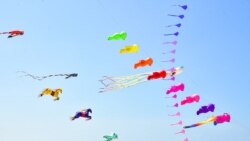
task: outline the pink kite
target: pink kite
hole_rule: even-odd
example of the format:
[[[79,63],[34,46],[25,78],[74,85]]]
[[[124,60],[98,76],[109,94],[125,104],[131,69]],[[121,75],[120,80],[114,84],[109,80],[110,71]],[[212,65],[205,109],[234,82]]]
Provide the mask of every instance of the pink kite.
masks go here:
[[[179,132],[175,133],[176,134],[185,134],[185,130],[184,129]]]
[[[173,115],[169,114],[168,116],[178,116],[178,118],[181,114],[182,113],[178,112],[175,114],[171,114]]]
[[[180,120],[179,122],[172,124],[169,125],[171,126],[182,125],[184,123]]]
[[[181,84],[171,86],[171,88],[167,90],[167,92],[165,93],[169,94],[173,92],[184,91],[185,87],[186,86],[182,83],[179,83]]]
[[[172,106],[167,106],[170,107],[178,107],[179,105],[180,104],[176,103]]]
[[[216,118],[214,122],[214,125],[220,124],[226,122],[230,122],[231,118],[230,114],[226,113],[225,113],[222,115],[216,116]]]
[[[185,105],[186,104],[195,102],[199,102],[200,98],[201,97],[197,94],[194,94],[194,95],[186,97],[185,99],[181,101],[181,105]]]
[[[168,98],[172,98],[176,99],[177,98],[177,94],[174,94],[174,95],[170,97],[165,97]]]

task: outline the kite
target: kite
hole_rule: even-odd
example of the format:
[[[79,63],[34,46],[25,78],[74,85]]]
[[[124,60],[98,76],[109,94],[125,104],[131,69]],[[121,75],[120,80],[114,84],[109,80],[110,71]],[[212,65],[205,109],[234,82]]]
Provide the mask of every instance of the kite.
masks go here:
[[[104,92],[113,90],[117,90],[130,87],[140,83],[145,82],[151,80],[164,78],[169,76],[172,77],[178,75],[183,72],[183,67],[179,67],[166,71],[165,70],[154,72],[149,72],[145,73],[137,74],[126,76],[119,76],[115,77],[111,76],[104,76],[102,80],[99,80],[104,86],[100,92]]]
[[[165,61],[160,61],[163,62],[168,62],[175,63],[176,59],[175,61],[175,58],[172,58],[172,59]]]
[[[168,98],[172,98],[176,99],[177,98],[177,94],[174,94],[174,95],[170,97],[165,97]]]
[[[170,113],[168,116],[173,116],[171,117],[175,116],[180,117],[181,115],[181,113],[179,112],[176,113],[171,115]]]
[[[39,97],[41,97],[45,95],[52,95],[50,96],[55,97],[54,101],[56,101],[60,99],[59,94],[63,93],[62,92],[62,89],[60,88],[53,90],[49,88],[47,88],[43,90],[41,94],[39,94]]]
[[[188,138],[185,138],[184,141],[189,141]]]
[[[139,46],[136,44],[132,44],[134,45],[130,45],[126,46],[120,50],[120,54],[131,53],[138,53],[139,51]]]
[[[172,6],[177,6],[183,9],[183,10],[187,10],[188,6],[186,5],[174,5]]]
[[[231,118],[230,114],[226,113],[225,113],[222,115],[216,116],[216,120],[214,121],[214,125],[220,124],[226,122],[230,122]]]
[[[92,116],[91,118],[90,113],[92,113],[92,111],[89,107],[88,109],[85,109],[78,112],[76,112],[76,114],[72,117],[71,118],[72,121],[76,119],[81,117],[86,118],[87,121],[92,119]]]
[[[180,23],[173,25],[169,25],[165,27],[173,27],[174,26],[179,28],[183,25]]]
[[[184,17],[184,15],[178,15],[168,14],[168,16],[177,17],[181,19],[185,18]]]
[[[144,60],[139,60],[139,62],[135,64],[134,65],[134,69],[138,69],[136,68],[147,66],[147,65],[150,66],[153,64],[153,59],[152,58],[148,58]]]
[[[105,141],[111,141],[115,139],[118,139],[118,135],[115,133],[111,134],[113,135],[106,135],[102,137],[105,138]]]
[[[206,106],[202,106],[196,113],[198,115],[202,113],[214,112],[215,108],[215,105],[214,104],[210,104]]]
[[[167,76],[167,72],[164,70],[160,70],[162,71],[158,71],[154,72],[147,77],[147,80],[151,80],[158,79],[162,78],[162,79],[166,77]]]
[[[176,53],[176,49],[174,49],[168,52],[169,53],[175,54]],[[165,52],[161,53],[164,54],[168,54]]]
[[[176,108],[180,106],[178,105],[180,104],[176,103],[172,106],[167,106],[170,107],[176,107]]]
[[[195,102],[199,102],[200,98],[201,97],[197,94],[194,94],[194,95],[186,97],[185,99],[181,101],[181,105],[185,105],[186,104]]]
[[[165,80],[170,80],[175,81],[175,77],[172,77],[168,79],[162,79]]]
[[[179,32],[175,32],[175,33],[168,34],[164,34],[164,36],[172,36],[170,35],[178,36],[179,34]]]
[[[188,126],[184,126],[183,128],[188,128],[197,127],[205,124],[212,123],[213,121],[214,125],[216,125],[220,123],[229,122],[230,122],[231,117],[230,116],[229,114],[225,113],[223,115],[213,116],[208,119],[204,121],[193,124]]]
[[[179,132],[175,133],[176,134],[185,134],[185,130],[184,129]]]
[[[20,73],[24,73],[25,75],[23,76],[28,76],[36,80],[39,80],[40,81],[47,78],[57,76],[65,76],[65,79],[68,79],[72,77],[76,77],[79,75],[77,73],[67,74],[58,74],[43,76],[36,76],[23,71],[17,71]]]
[[[9,34],[8,38],[11,38],[16,36],[20,36],[24,34],[24,31],[18,30],[14,30],[9,32],[4,32],[0,33],[1,34]]]
[[[185,128],[190,128],[199,126],[210,123],[215,121],[216,117],[217,116],[212,116],[212,117],[204,121],[196,123],[192,125],[182,127],[184,128],[187,129]]]
[[[184,123],[180,120],[179,122],[172,124],[169,125],[171,126],[182,125]]]
[[[163,44],[166,44],[177,45],[178,42],[177,41],[173,41],[171,42],[163,42]]]
[[[170,51],[170,53],[175,54],[176,53],[176,49],[174,49]]]
[[[125,40],[127,36],[127,33],[125,32],[119,32],[121,33],[116,33],[112,35],[111,34],[108,38],[108,40],[121,40],[119,39]]]
[[[171,86],[167,91],[166,93],[169,94],[173,92],[184,91],[185,87],[186,86],[182,83],[179,83],[181,84]]]

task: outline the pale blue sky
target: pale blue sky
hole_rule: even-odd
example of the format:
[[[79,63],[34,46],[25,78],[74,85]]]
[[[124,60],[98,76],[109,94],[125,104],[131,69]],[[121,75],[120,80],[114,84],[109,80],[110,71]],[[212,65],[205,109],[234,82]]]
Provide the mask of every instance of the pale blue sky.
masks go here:
[[[185,0],[159,0],[155,1],[131,0],[94,0],[90,1],[72,0],[65,1],[57,0],[7,0],[1,2],[0,23],[0,32],[15,29],[25,30],[25,36],[7,39],[5,35],[0,36],[1,91],[0,96],[0,141],[51,141],[55,140],[66,141],[72,140],[77,141],[101,141],[103,135],[115,132],[119,135],[119,141],[163,141],[167,140],[180,141],[187,137],[192,141],[219,141],[223,140],[232,141],[246,141],[250,140],[249,104],[249,82],[250,56],[249,41],[250,21],[249,0],[203,0],[197,1]],[[170,68],[173,65],[159,61],[173,58],[170,54],[164,56],[160,53],[173,49],[172,47],[161,45],[165,41],[170,41],[176,38],[161,36],[165,33],[171,33],[178,30],[181,34],[177,39],[179,43],[177,47],[176,61],[175,66],[185,66],[185,72],[178,77],[175,83],[167,81],[154,81],[141,84],[137,86],[122,90],[108,93],[97,93],[102,85],[97,81],[104,75],[111,75],[115,76],[133,74]],[[170,127],[169,124],[176,122],[180,119],[166,116],[177,111],[181,111],[184,124],[191,124],[214,115],[210,113],[198,117],[194,114],[198,108],[212,102],[217,106],[214,114],[230,113],[232,117],[231,123],[227,123],[216,126],[208,125],[187,130],[186,135],[174,135],[174,133],[180,131],[181,127]],[[186,90],[180,96],[179,101],[195,92],[201,94],[201,103],[184,106],[177,109],[166,108],[176,100],[164,100],[166,88],[178,82],[186,83]],[[20,77],[14,72],[22,70],[35,74],[42,75],[60,73],[79,73],[79,77],[66,80],[62,78],[51,78],[40,82],[28,78]],[[37,98],[38,94],[46,87],[57,88],[61,87],[63,91],[60,101],[54,102],[51,97]],[[93,109],[93,120],[86,122],[81,119],[71,122],[68,118],[78,110],[89,107]],[[136,43],[140,45],[141,51],[137,54],[119,55],[119,49],[126,45]],[[137,60],[152,57],[155,61],[154,66],[134,70],[133,65]],[[106,41],[107,35],[126,30],[128,37],[126,41]],[[189,8],[186,12],[179,8],[170,6],[173,4],[188,4]],[[167,16],[167,14],[185,14],[185,19],[181,20]],[[174,24],[179,22],[183,24],[183,28],[164,28],[165,25]]]

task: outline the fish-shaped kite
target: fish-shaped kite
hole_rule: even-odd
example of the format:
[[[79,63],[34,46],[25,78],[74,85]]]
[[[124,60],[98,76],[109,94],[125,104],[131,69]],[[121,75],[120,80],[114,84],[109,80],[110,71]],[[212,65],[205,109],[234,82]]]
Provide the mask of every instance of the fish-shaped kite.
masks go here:
[[[121,32],[119,33],[115,33],[109,36],[108,35],[108,40],[125,40],[127,37],[127,33],[125,32]]]
[[[135,64],[134,65],[134,69],[136,69],[140,67],[151,66],[153,63],[153,59],[151,58],[146,58],[148,59],[140,60],[139,61],[139,62]]]
[[[120,54],[131,53],[138,53],[139,51],[139,45],[135,44],[131,45],[126,46],[120,50]]]

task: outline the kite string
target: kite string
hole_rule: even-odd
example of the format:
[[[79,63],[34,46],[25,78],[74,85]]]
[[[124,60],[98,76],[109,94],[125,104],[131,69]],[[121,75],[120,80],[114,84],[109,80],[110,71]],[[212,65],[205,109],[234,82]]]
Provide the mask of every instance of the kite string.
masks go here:
[[[118,26],[118,28],[122,29],[120,25],[116,19],[113,15],[112,13],[110,14],[110,13],[107,15],[110,15],[113,21],[117,24],[114,25]],[[107,10],[101,1],[102,0],[96,0],[102,8],[102,10],[103,8],[105,12],[106,11],[110,12],[110,11]]]

